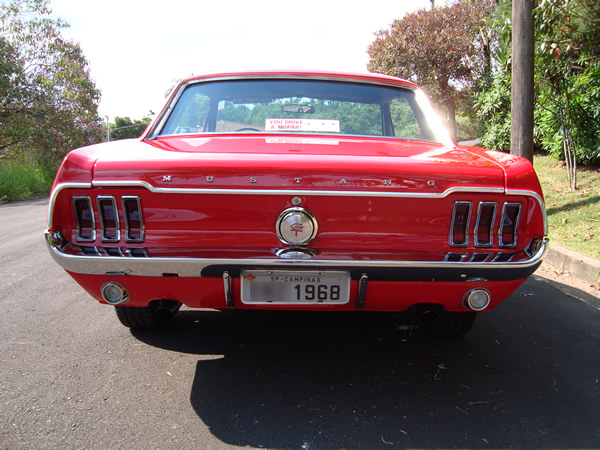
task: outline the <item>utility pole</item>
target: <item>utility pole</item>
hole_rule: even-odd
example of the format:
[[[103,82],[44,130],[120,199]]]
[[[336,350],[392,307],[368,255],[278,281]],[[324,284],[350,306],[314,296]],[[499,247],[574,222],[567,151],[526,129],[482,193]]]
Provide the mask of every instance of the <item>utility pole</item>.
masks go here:
[[[109,116],[107,115],[105,115],[106,123],[106,142],[109,142],[110,140],[110,135],[109,120]]]
[[[512,84],[511,107],[511,154],[518,155],[533,161],[533,116],[534,94],[534,39],[533,0],[512,0]]]

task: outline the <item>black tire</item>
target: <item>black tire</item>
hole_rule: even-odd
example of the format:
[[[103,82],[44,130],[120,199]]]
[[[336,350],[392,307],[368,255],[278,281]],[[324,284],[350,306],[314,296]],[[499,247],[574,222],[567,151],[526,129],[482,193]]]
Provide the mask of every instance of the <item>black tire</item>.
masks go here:
[[[448,312],[443,310],[438,312],[437,318],[427,323],[425,327],[427,333],[435,337],[446,338],[462,336],[470,330],[473,325],[477,315],[477,312],[473,311],[461,312]]]
[[[152,301],[147,307],[141,307],[115,306],[116,314],[119,320],[123,325],[132,329],[143,330],[157,330],[165,327],[177,312],[182,304],[171,300]]]

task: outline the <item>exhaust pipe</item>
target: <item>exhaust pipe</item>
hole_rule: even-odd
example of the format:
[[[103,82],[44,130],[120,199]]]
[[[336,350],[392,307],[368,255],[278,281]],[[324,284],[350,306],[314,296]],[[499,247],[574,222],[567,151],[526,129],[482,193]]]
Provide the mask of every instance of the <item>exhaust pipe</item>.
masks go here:
[[[158,305],[155,310],[155,314],[157,318],[163,321],[168,321],[172,319],[182,306],[181,302],[173,300],[159,300]]]
[[[428,309],[423,311],[422,311],[419,316],[420,321],[424,324],[431,324],[435,322],[439,317],[439,313],[437,310],[433,309]]]

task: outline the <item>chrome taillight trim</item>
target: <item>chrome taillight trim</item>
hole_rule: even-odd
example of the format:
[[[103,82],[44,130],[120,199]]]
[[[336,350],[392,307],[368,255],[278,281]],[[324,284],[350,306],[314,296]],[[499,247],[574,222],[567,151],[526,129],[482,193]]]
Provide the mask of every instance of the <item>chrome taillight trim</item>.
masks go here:
[[[138,258],[143,257],[147,258],[149,255],[147,249],[138,247],[134,247],[136,248],[126,248],[125,252],[126,252],[127,256],[132,257]]]
[[[48,222],[48,228],[52,228],[52,223],[54,212],[55,203],[58,196],[60,192],[64,189],[87,189],[92,188],[92,183],[61,183],[56,185],[52,191],[50,197],[49,202],[47,222]]]
[[[144,224],[141,206],[140,197],[138,196],[124,196],[121,198],[122,202],[123,214],[125,222],[125,242],[130,243],[136,243],[143,242],[144,238]],[[139,214],[139,226],[132,226],[133,219],[132,216],[133,211],[135,211]],[[135,206],[134,210],[129,207],[130,202],[135,202]]]
[[[98,247],[92,246],[78,246],[79,251],[82,256],[102,256],[102,255],[99,250]]]
[[[498,229],[498,244],[500,248],[517,248],[517,239],[518,231],[522,209],[522,203],[516,203],[506,202],[503,206],[501,217]],[[506,244],[503,238],[505,225],[505,221],[507,218],[507,212],[508,208],[517,208],[517,212],[516,217],[512,218],[513,226],[512,240]]]
[[[102,250],[105,255],[111,257],[124,257],[125,255],[120,247],[102,247]]]
[[[488,252],[477,252],[472,254],[471,259],[470,257],[469,262],[482,263],[487,261],[493,254],[494,253]]]
[[[97,203],[100,221],[101,231],[101,236],[100,238],[102,242],[116,242],[120,241],[120,229],[119,212],[116,200],[114,196],[99,195],[96,199]],[[115,237],[107,237],[107,223],[108,219],[104,216],[102,203],[107,201],[111,204],[114,216],[114,225],[115,231],[114,233]]]
[[[451,252],[445,255],[444,262],[461,262],[465,261],[468,257],[468,253]]]
[[[454,204],[451,223],[449,239],[450,246],[455,247],[467,247],[470,241],[469,236],[471,220],[472,202],[468,201],[456,201]],[[457,224],[457,215],[460,210],[464,210],[464,208],[467,208],[466,215],[466,223],[460,228],[465,228],[462,232],[464,235],[464,239],[461,241],[457,241],[455,238],[455,233],[460,232],[456,230]]]
[[[517,253],[512,253],[508,252],[506,253],[499,253],[493,258],[493,262],[496,263],[507,263],[511,261]]]
[[[73,213],[75,217],[76,223],[76,242],[91,242],[95,241],[96,237],[96,229],[94,213],[91,197],[82,195],[77,195],[72,197]],[[91,215],[90,222],[90,232],[89,236],[82,236],[82,226],[79,213],[78,202],[81,201],[86,202],[87,206],[87,209]]]
[[[541,209],[542,214],[543,218],[543,230],[544,236],[547,236],[549,228],[548,227],[547,212],[545,207],[545,203],[543,197],[539,193],[532,191],[522,190],[506,189],[506,195],[515,196],[520,196],[531,197],[536,200]]]
[[[478,206],[477,217],[476,217],[474,233],[474,242],[476,247],[492,247],[493,245],[494,228],[496,219],[497,210],[497,206],[498,206],[496,202],[480,202]],[[482,209],[488,207],[492,207],[493,209],[492,217],[489,225],[489,229],[486,230],[489,237],[488,241],[481,240],[480,237],[482,214]]]

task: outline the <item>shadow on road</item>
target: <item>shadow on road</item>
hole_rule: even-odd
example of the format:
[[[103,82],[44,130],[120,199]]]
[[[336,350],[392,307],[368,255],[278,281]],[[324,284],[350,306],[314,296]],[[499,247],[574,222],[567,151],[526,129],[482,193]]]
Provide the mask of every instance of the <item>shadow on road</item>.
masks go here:
[[[158,334],[135,332],[135,337],[149,345],[200,356],[190,394],[190,404],[215,436],[231,446],[315,448],[334,447],[368,448],[409,447],[600,447],[600,311],[562,294],[555,284],[533,278],[494,312],[480,314],[471,332],[462,339],[434,340],[400,321],[398,315],[361,313],[341,314],[284,312],[204,311],[183,311],[171,328]]]

